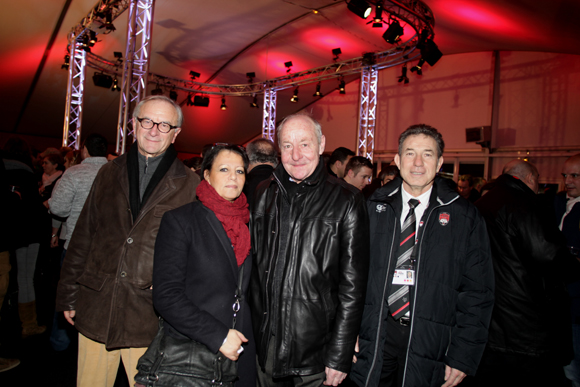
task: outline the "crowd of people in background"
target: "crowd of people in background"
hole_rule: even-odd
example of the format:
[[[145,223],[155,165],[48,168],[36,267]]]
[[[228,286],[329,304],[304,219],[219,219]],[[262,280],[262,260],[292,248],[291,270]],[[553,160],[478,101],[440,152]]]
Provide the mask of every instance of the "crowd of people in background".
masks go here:
[[[317,386],[324,385],[393,386],[502,386],[525,385],[580,386],[580,155],[569,157],[562,170],[566,190],[549,199],[538,196],[538,169],[525,160],[510,161],[494,181],[463,174],[455,182],[436,175],[443,165],[444,141],[439,131],[427,125],[415,125],[402,131],[394,160],[380,168],[343,146],[327,153],[321,125],[305,113],[285,117],[277,131],[277,143],[260,137],[244,147],[216,142],[205,146],[200,155],[181,161],[173,144],[184,121],[179,105],[160,95],[141,100],[133,113],[136,141],[123,156],[108,152],[110,145],[99,133],[86,136],[80,150],[48,148],[36,154],[22,138],[14,137],[5,142],[0,159],[0,204],[3,217],[0,248],[0,305],[5,303],[11,270],[16,271],[18,311],[22,339],[44,334],[55,352],[78,344],[77,386],[113,386],[121,359],[130,385],[145,386],[153,376],[170,384],[194,375],[179,361],[174,365],[181,376],[163,374],[159,353],[172,353],[169,344],[191,340],[239,365],[233,377],[224,371],[220,384],[242,386]],[[35,280],[39,270],[49,272],[48,302],[52,318],[40,325],[37,297],[42,291]],[[17,358],[1,357],[0,373],[19,366]]]

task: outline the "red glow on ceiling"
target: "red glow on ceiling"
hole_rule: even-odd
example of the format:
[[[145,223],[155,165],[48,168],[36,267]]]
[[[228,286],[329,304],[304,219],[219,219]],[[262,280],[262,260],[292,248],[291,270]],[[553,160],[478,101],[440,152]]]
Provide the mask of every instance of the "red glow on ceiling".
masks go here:
[[[307,69],[302,66],[299,58],[292,58],[290,54],[277,52],[268,52],[259,55],[259,63],[265,63],[267,67],[264,70],[268,77],[278,77],[286,74],[287,68],[285,67],[285,63],[291,61],[293,65],[290,72],[296,72],[301,71]]]
[[[39,64],[47,44],[42,42],[41,44],[29,45],[22,48],[5,53],[0,59],[0,73],[3,79],[14,81],[26,77],[31,77],[35,72]]]
[[[439,16],[451,19],[456,23],[472,26],[475,29],[484,30],[485,33],[492,33],[498,35],[509,35],[520,38],[524,37],[528,38],[536,36],[532,31],[533,26],[525,27],[517,21],[517,15],[510,15],[508,10],[497,7],[492,7],[489,3],[484,6],[471,1],[455,0],[445,0],[445,6],[439,8]]]

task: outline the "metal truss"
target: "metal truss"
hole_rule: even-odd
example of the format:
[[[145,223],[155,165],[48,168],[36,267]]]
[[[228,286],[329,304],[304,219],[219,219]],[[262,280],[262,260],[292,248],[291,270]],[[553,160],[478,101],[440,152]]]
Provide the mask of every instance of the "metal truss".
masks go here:
[[[270,140],[273,142],[275,141],[276,117],[276,110],[277,90],[269,88],[264,90],[263,122],[262,127],[262,137]]]
[[[107,21],[107,17],[109,22],[113,21],[122,13],[127,9],[131,0],[99,0],[89,11],[86,16],[81,19],[71,30],[69,36],[69,44],[74,40],[72,39],[79,37],[88,29],[92,27],[93,23],[98,24],[100,28],[105,28]],[[112,29],[106,29],[103,33],[110,33]]]
[[[80,145],[79,143],[81,131],[85,73],[86,61],[86,52],[81,48],[83,44],[73,39],[73,44],[70,45],[70,53],[69,74],[67,86],[66,102],[62,146],[68,146],[79,151]]]
[[[117,128],[116,151],[119,154],[123,154],[126,149],[127,137],[132,136],[135,141],[133,129],[129,124],[130,119],[129,112],[131,108],[143,98],[145,97],[149,65],[149,61],[151,48],[151,34],[153,18],[153,6],[154,0],[132,0],[129,9],[126,52],[123,67],[123,74],[121,86],[121,96],[119,106],[119,115]]]
[[[376,68],[372,67],[363,68],[361,76],[360,103],[358,130],[357,156],[367,157],[372,162],[373,160],[376,119],[377,95],[377,90],[378,72]]]

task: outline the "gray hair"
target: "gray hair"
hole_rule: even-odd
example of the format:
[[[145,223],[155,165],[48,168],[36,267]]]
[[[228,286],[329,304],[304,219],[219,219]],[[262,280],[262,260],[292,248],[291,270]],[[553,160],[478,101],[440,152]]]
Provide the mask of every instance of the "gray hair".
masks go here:
[[[305,112],[300,112],[288,116],[284,118],[277,128],[276,133],[278,144],[281,149],[281,145],[280,141],[281,137],[281,133],[284,128],[285,124],[290,120],[296,118],[303,118],[309,121],[312,125],[318,141],[319,146],[322,140],[322,132],[320,123],[314,119],[311,115]]]
[[[413,125],[408,128],[400,135],[399,139],[399,143],[398,150],[399,156],[402,156],[403,149],[403,144],[406,139],[410,136],[417,135],[424,135],[430,137],[434,139],[437,145],[438,159],[442,156],[444,149],[445,145],[441,134],[435,128],[425,124],[416,124],[418,125]]]
[[[273,142],[268,139],[264,138],[258,138],[247,145],[246,151],[249,158],[250,163],[254,163],[258,164],[271,163],[275,168],[278,164],[278,153]]]
[[[183,121],[183,114],[180,106],[175,102],[169,98],[165,96],[161,95],[150,95],[145,98],[139,102],[133,111],[132,118],[138,118],[140,114],[141,109],[144,104],[151,101],[162,101],[167,103],[173,106],[177,114],[177,121],[176,125],[179,129],[182,125]]]

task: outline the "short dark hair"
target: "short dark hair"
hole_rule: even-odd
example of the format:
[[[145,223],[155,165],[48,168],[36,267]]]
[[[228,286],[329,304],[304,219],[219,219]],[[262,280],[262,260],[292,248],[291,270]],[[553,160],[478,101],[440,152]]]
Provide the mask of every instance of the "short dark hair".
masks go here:
[[[273,142],[268,139],[264,138],[258,138],[248,144],[247,149],[247,153],[250,163],[258,163],[262,164],[267,163],[271,163],[275,168],[278,164],[278,153]]]
[[[366,158],[362,156],[353,156],[348,162],[345,168],[345,176],[348,174],[349,170],[352,170],[355,176],[359,173],[362,168],[363,167],[367,167],[371,169],[372,171],[373,167],[373,166],[369,159]]]
[[[247,173],[247,169],[249,164],[249,160],[245,151],[241,146],[235,145],[223,144],[225,145],[216,145],[211,149],[207,153],[207,155],[204,154],[202,166],[202,176],[206,170],[211,170],[214,161],[217,156],[220,152],[225,150],[230,151],[239,155],[242,157],[244,165],[244,172]]]
[[[84,146],[86,147],[88,152],[91,157],[106,157],[107,153],[108,143],[105,137],[96,133],[88,135],[84,142]]]
[[[184,160],[183,162],[188,168],[192,168],[195,170],[200,169],[201,166],[204,158],[197,156],[189,159]]]
[[[413,125],[408,128],[400,135],[399,139],[399,143],[398,150],[399,156],[402,156],[403,146],[404,141],[410,136],[417,135],[424,135],[432,138],[437,142],[437,147],[438,159],[443,155],[445,145],[441,134],[435,128],[425,124],[416,124],[418,125]]]
[[[386,176],[399,176],[399,170],[397,166],[395,165],[390,165],[385,168],[381,170],[378,176],[379,181],[383,181]]]
[[[336,161],[341,161],[339,162],[344,163],[348,156],[355,156],[355,153],[351,150],[347,148],[343,147],[339,147],[332,152],[329,162],[329,165],[333,165]]]
[[[469,185],[469,187],[473,187],[473,179],[471,175],[469,174],[465,174],[460,176],[459,177],[458,181],[467,181]]]

